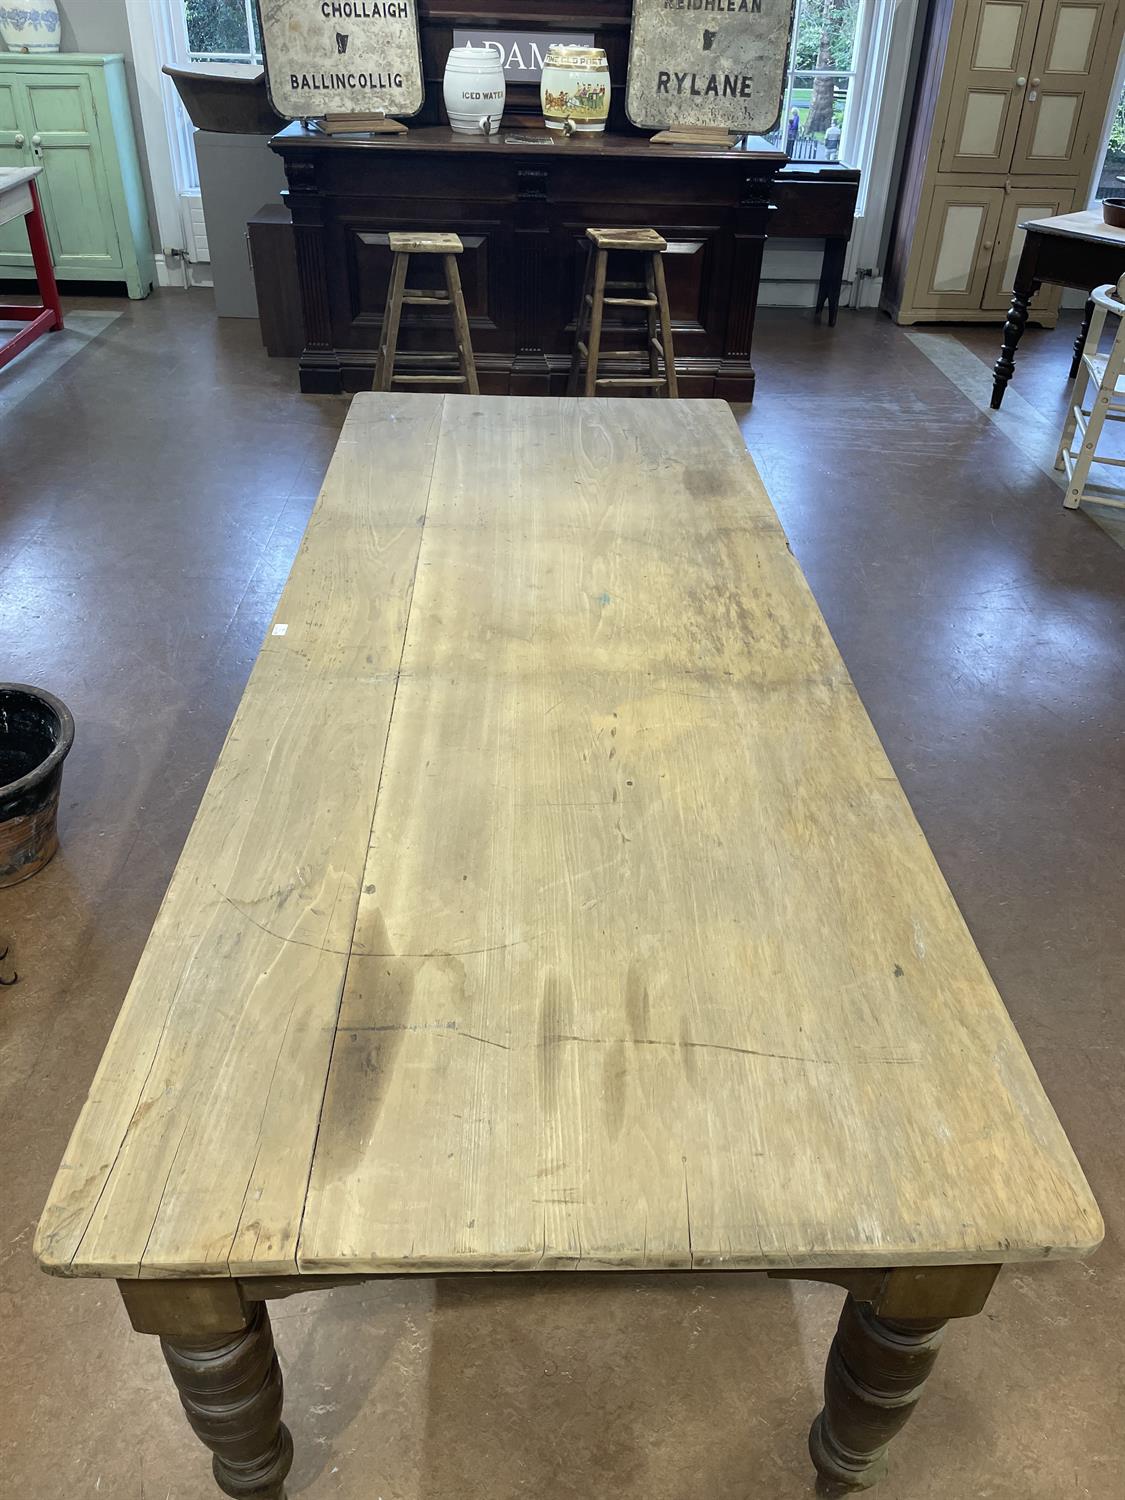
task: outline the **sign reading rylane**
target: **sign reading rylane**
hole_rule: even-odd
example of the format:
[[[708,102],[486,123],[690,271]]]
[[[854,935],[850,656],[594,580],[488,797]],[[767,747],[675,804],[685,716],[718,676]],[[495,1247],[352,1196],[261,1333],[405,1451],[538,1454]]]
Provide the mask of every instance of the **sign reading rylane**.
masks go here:
[[[630,120],[640,128],[714,127],[739,133],[760,133],[771,129],[778,120],[793,18],[794,0],[634,0],[626,107]]]
[[[425,100],[418,33],[417,0],[260,0],[262,40],[270,97],[276,110],[287,119],[379,112],[399,118],[416,114]]]

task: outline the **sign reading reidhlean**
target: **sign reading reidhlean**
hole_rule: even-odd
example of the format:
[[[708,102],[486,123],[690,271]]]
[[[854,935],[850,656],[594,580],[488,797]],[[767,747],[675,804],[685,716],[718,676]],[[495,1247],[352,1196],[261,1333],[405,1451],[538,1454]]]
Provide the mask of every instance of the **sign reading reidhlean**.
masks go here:
[[[760,133],[770,130],[779,118],[795,0],[634,0],[626,106],[629,119],[639,128],[710,127],[741,133]]]
[[[260,0],[262,42],[270,97],[276,112],[289,119],[334,115],[383,113],[394,118],[414,115],[421,109],[425,94],[418,33],[417,0]]]

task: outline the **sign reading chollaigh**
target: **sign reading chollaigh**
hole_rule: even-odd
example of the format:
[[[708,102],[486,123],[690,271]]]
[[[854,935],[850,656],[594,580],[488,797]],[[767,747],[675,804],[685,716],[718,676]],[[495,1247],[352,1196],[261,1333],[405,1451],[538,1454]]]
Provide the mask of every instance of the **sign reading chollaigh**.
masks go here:
[[[289,119],[334,115],[383,113],[396,118],[417,114],[424,100],[416,0],[259,0],[263,49],[270,99],[278,113]]]
[[[631,123],[645,130],[675,127],[711,127],[741,133],[759,133],[772,129],[779,117],[795,0],[634,0],[626,108]]]

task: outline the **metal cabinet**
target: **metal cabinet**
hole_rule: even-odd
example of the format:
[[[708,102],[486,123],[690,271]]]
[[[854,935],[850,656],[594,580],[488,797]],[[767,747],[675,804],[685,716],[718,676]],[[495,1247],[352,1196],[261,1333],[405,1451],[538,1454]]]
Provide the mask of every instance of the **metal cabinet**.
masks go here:
[[[121,54],[0,54],[0,166],[43,165],[38,184],[58,280],[124,282],[131,298],[147,296],[155,276],[146,205],[132,125]],[[31,277],[33,272],[22,225],[0,229],[0,277]]]

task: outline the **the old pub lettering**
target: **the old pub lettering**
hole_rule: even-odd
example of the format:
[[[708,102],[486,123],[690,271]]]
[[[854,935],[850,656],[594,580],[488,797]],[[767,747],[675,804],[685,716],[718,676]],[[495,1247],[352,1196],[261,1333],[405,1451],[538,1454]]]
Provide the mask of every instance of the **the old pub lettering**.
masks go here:
[[[664,0],[664,9],[671,10],[697,11],[707,13],[762,13],[762,0]]]

